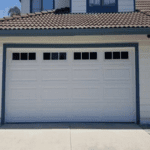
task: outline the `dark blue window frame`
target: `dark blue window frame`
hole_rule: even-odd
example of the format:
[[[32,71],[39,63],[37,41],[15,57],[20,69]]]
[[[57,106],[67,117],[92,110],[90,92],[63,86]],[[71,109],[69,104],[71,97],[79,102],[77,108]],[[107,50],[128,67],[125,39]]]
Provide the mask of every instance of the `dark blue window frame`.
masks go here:
[[[30,0],[30,13],[34,12],[32,10],[32,0]],[[43,11],[43,0],[41,0],[41,10],[39,11]],[[53,0],[53,9],[55,9],[55,0]]]
[[[87,4],[86,10],[87,8],[87,13],[108,13],[113,12],[111,13],[115,12],[113,13],[118,12],[118,0],[116,0],[116,2],[115,6],[108,6],[110,5],[106,6],[102,4],[103,0],[101,0],[100,5],[101,6],[96,6],[90,7],[89,4],[89,0],[87,0],[86,6]]]

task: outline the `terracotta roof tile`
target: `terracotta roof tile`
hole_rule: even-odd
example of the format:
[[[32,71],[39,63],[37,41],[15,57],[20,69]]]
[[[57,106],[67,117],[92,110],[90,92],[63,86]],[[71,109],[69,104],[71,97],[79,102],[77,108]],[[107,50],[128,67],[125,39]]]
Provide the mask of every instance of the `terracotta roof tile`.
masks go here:
[[[141,1],[137,1],[136,4],[136,9],[143,12],[146,11],[150,11],[150,1],[146,1],[142,0]]]
[[[0,30],[23,29],[76,29],[103,28],[127,28],[146,27],[150,27],[150,2],[139,1],[137,2],[136,3],[136,8],[137,12],[123,13],[95,13],[86,14],[82,13],[78,14],[70,14],[68,8],[60,9],[61,10],[44,11],[35,13],[23,14],[19,16],[8,17],[0,19]]]

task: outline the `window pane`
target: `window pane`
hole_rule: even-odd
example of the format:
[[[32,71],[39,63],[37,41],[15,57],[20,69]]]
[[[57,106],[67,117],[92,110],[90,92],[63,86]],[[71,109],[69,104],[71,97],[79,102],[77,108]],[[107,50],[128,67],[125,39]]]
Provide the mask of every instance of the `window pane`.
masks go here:
[[[79,52],[75,52],[74,55],[74,59],[77,60],[81,59],[81,53]]]
[[[36,53],[29,53],[29,60],[36,60]]]
[[[52,53],[52,60],[58,60],[58,53]]]
[[[105,59],[112,59],[112,52],[105,52]]]
[[[12,55],[12,59],[15,60],[19,60],[20,58],[19,57],[19,53],[13,53]]]
[[[83,60],[88,59],[89,59],[89,52],[82,52],[82,59],[85,59]]]
[[[21,60],[27,60],[27,53],[21,53]]]
[[[112,6],[115,6],[116,2],[116,0],[103,0],[103,5],[105,5],[110,6],[108,5]]]
[[[94,4],[94,0],[89,0],[89,5],[93,5]]]
[[[120,52],[113,52],[113,59],[120,59]]]
[[[59,59],[62,60],[66,60],[66,53],[59,53]]]
[[[95,0],[95,5],[100,5],[100,0]]]
[[[121,52],[121,59],[128,59],[129,55],[128,57],[128,52]]]
[[[41,10],[41,0],[32,0],[32,10],[33,14],[35,12],[40,12]]]
[[[43,60],[50,60],[50,53],[43,53]]]
[[[90,52],[90,59],[97,59],[97,52]]]
[[[43,10],[52,10],[53,8],[53,0],[43,0]]]
[[[100,5],[101,0],[89,0],[89,6],[98,5]]]

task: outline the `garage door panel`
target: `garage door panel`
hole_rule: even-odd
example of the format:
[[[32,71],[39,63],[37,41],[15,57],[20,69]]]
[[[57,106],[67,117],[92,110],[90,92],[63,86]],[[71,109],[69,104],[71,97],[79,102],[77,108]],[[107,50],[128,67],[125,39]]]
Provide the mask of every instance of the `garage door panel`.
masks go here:
[[[61,116],[43,117],[38,116],[40,117],[35,116],[37,117],[23,117],[25,118],[19,117],[14,117],[13,120],[13,122],[22,122],[24,123],[25,121],[23,120],[29,120],[27,121],[26,122],[39,122],[40,119],[40,122],[83,122],[84,119],[84,122],[89,122],[90,119],[90,122],[99,122],[100,119],[102,123],[103,122],[135,122],[135,120],[131,118],[126,119],[123,117],[124,118],[116,116],[112,117],[108,116],[103,116],[95,118],[94,119],[92,115],[91,117],[89,116],[90,117],[84,116],[77,116],[65,117]],[[7,117],[9,118],[6,120],[9,120],[13,118],[9,117]]]
[[[21,104],[17,105],[19,106],[15,106],[15,104],[12,104],[9,108],[8,106],[9,110],[8,108],[8,113],[11,112],[11,115],[16,114],[15,117],[16,115],[19,116],[24,114],[28,114],[30,116],[31,113],[33,113],[33,115],[38,115],[34,112],[38,112],[38,106],[34,103],[23,103]],[[10,107],[12,107],[10,108],[14,110],[13,111],[9,111]]]
[[[15,81],[11,81],[11,85],[10,83],[9,86],[11,88],[36,88],[38,84],[37,80],[26,80],[20,81],[22,80],[19,80]]]
[[[30,104],[28,107],[26,107],[26,104],[18,105],[21,107],[15,107],[15,104],[14,107],[15,112],[12,112],[12,116],[16,116],[20,117],[21,116],[25,116],[25,118],[28,114],[30,119],[30,117],[31,112],[33,114],[32,117],[35,115],[35,116],[44,117],[49,117],[49,114],[52,114],[50,115],[55,117],[59,116],[63,116],[65,118],[66,115],[66,118],[72,116],[76,117],[80,117],[82,113],[83,118],[84,117],[87,117],[87,113],[89,114],[88,116],[95,117],[95,118],[99,117],[99,115],[100,114],[101,114],[100,116],[120,116],[121,117],[129,115],[133,113],[132,105],[126,105],[126,103],[121,104],[117,105],[112,103],[108,105],[108,103],[90,103],[90,106],[89,104],[81,103],[63,104],[56,104],[52,103],[52,104],[45,107],[44,108],[46,109],[39,109],[38,108],[40,106],[35,105],[33,110],[32,106],[35,104],[31,103]],[[124,107],[128,107],[128,115],[125,111]],[[72,118],[72,121],[76,119],[78,118]],[[18,109],[20,108],[24,108],[24,109]],[[72,113],[70,114],[69,112],[71,111]],[[29,120],[31,119],[27,120],[25,121],[31,121]],[[37,108],[39,110],[37,112]],[[26,110],[25,108],[29,108],[27,109]],[[60,113],[61,111],[61,115]]]
[[[73,80],[88,80],[86,81],[91,80],[99,80],[99,68],[86,69],[82,69],[80,68],[81,69],[74,68],[73,71]]]
[[[107,103],[102,105],[100,104],[102,103],[90,103],[90,107],[89,104],[82,103],[76,104],[78,103],[74,103],[71,107],[71,105],[66,105],[66,117],[63,118],[66,118],[72,116],[73,118],[69,120],[73,121],[77,121],[77,119],[81,118],[91,118],[89,119],[95,118],[95,120],[102,118],[106,116],[110,116],[110,115],[115,118],[120,117],[117,119],[122,118],[124,118],[125,121],[128,115],[128,119],[134,120],[133,119],[133,114],[135,113],[130,105],[126,105],[122,104],[123,105],[118,105],[118,107],[117,108],[115,103],[114,105],[112,104],[108,105]],[[65,110],[61,110],[61,108],[57,108],[56,110],[55,108],[56,113],[54,113],[54,110],[52,110],[53,114],[54,117],[59,111],[63,112]],[[72,108],[71,111],[73,113],[69,114],[68,115],[67,108],[68,107]],[[129,112],[127,114],[126,112],[124,108],[125,108],[127,107],[129,108]],[[108,121],[110,120],[104,119]],[[109,108],[112,107],[112,109]],[[119,114],[118,112],[119,110]],[[82,117],[81,115],[82,113]],[[88,113],[88,117],[87,116]],[[79,109],[76,109],[77,108]],[[101,115],[98,115],[99,114]]]
[[[71,104],[71,102],[69,98],[65,98],[67,99],[40,99],[40,102],[38,99],[38,104],[37,105],[39,108],[38,109],[43,111],[47,109],[50,109],[48,110],[53,109],[53,107],[60,108],[58,107],[63,107],[63,109],[67,107],[67,105]]]
[[[18,99],[10,99],[14,102],[8,105],[10,106],[7,107],[9,111],[10,108],[10,112],[12,107],[16,109],[20,109],[21,110],[23,106],[29,106],[27,107],[32,108],[34,106],[40,106],[36,103],[40,101],[37,99],[19,99],[19,103],[20,102],[17,106],[16,104],[18,101]],[[28,108],[23,108],[26,109]]]
[[[118,68],[112,67],[110,68],[104,68],[104,80],[117,80],[121,81],[122,80],[131,80],[132,79],[131,72],[131,68],[124,68],[122,67]]]
[[[11,121],[13,118],[13,117],[17,117],[21,116],[23,117],[27,115],[30,116],[32,113],[32,117],[33,115],[37,115],[36,112],[38,112],[38,108],[36,104],[37,101],[35,100],[33,100],[31,104],[31,102],[23,102],[16,106],[16,104],[14,103],[10,105],[6,108],[6,119],[8,115],[9,116],[10,116],[12,117]],[[26,101],[25,99],[24,101]]]
[[[61,80],[59,81],[63,80],[61,81],[65,80],[68,80],[69,76],[69,73],[67,72],[69,72],[67,68],[62,69],[64,68],[59,68],[57,69],[42,69],[42,78],[43,82],[45,80],[50,80],[48,81],[54,80],[52,81],[57,80]]]
[[[100,87],[98,86],[104,83],[98,80],[71,80],[72,88],[78,88],[79,86],[79,88],[84,86],[85,87],[96,87],[94,86],[98,87],[96,86]]]
[[[52,103],[49,105],[43,106],[46,108],[44,109],[39,108],[40,111],[41,109],[41,115],[42,113],[43,112],[50,112],[47,114],[51,113],[55,115],[58,114],[64,116],[62,115],[66,115],[69,116],[70,112],[69,114],[70,110],[72,113],[70,114],[75,115],[81,115],[81,112],[83,115],[87,115],[87,113],[92,116],[99,116],[99,114],[110,115],[110,114],[118,116],[122,115],[120,113],[121,113],[125,113],[125,109],[122,109],[128,107],[129,109],[128,114],[127,113],[123,115],[128,115],[132,113],[134,112],[132,108],[132,107],[131,103],[128,104],[124,103],[116,105],[115,103],[110,103],[108,106],[108,103],[90,103],[90,105],[87,103],[73,103],[67,104],[69,103],[62,104],[58,104]],[[37,109],[40,106],[36,105],[35,105]],[[26,109],[24,109],[22,110],[26,111]],[[121,112],[119,113],[118,113],[118,111]],[[46,113],[43,113],[43,114],[44,115]],[[29,107],[30,109],[32,108],[30,107]],[[34,109],[33,109],[34,111],[36,110]],[[61,114],[59,113],[62,112]],[[18,110],[20,110],[19,108]],[[109,112],[108,110],[109,108]]]
[[[19,122],[31,122],[34,117],[36,118],[36,117],[40,118],[40,115],[36,115],[38,114],[38,111],[36,107],[34,105],[34,109],[31,109],[31,108],[27,110],[28,109],[20,109],[22,110],[18,109],[14,110],[10,112],[8,110],[8,113],[6,113],[6,122],[10,122],[8,121],[13,120],[14,121],[16,117],[16,120]],[[13,109],[12,107],[11,109]],[[17,119],[18,117],[18,121]]]
[[[50,80],[43,80],[45,81],[41,80],[41,84],[40,85],[41,89],[44,88],[51,87],[55,87],[59,86],[57,87],[69,86],[70,84],[70,82],[69,84],[70,80],[52,80],[54,81]]]
[[[130,88],[121,87],[115,88],[117,87],[105,87],[104,90],[104,97],[107,98],[111,98],[113,99],[120,98],[118,99],[123,98],[129,99],[130,95]]]
[[[16,68],[14,66],[18,67],[19,69],[21,67],[26,68],[27,67],[32,68],[38,66],[37,63],[37,61],[36,60],[30,61],[32,60],[29,61],[25,60],[14,60],[16,61],[12,60],[8,63],[8,67],[9,66]],[[19,63],[17,62],[19,61]],[[12,59],[12,58],[11,57],[11,59]]]
[[[35,88],[13,88],[15,89],[11,89],[10,93],[11,99],[19,99],[17,100],[22,99],[36,99],[37,97],[37,89]]]
[[[92,88],[89,87],[85,88],[74,88],[73,91],[73,98],[80,99],[84,98],[88,99],[95,98],[99,98],[99,88],[95,88],[97,87],[93,88],[91,87]],[[90,90],[88,89],[90,88]]]
[[[39,105],[41,108],[43,105],[43,109],[45,107],[49,107],[49,105],[51,105],[53,103],[71,103],[72,102],[70,98],[66,97],[68,98],[63,98],[60,96],[62,98],[56,98],[58,99],[54,98],[56,99],[50,98],[48,98],[42,99],[42,97],[38,103],[42,102],[43,104],[44,102],[44,105],[40,104]]]
[[[67,87],[46,87],[48,88],[43,88],[42,93],[42,99],[63,99],[68,98],[68,91]]]
[[[102,82],[106,85],[104,86],[113,86],[111,85],[118,86],[116,85],[122,86],[126,86],[131,87],[132,85],[131,84],[132,80],[123,80],[125,81],[122,80],[118,82],[117,80],[111,80],[113,81],[107,80],[106,80]]]
[[[9,116],[7,117],[6,122],[11,122],[8,120],[12,120],[13,118],[13,122],[20,122],[18,123],[22,122],[20,123],[31,122],[39,122],[37,121],[41,119],[40,115],[39,117],[37,116],[31,116],[27,115],[25,116],[11,117]],[[26,120],[27,120],[27,121],[26,122]]]
[[[37,80],[37,71],[34,69],[28,70],[30,69],[14,69],[10,71],[11,73],[10,72],[11,80],[12,81],[25,81],[23,80],[28,81],[33,81]]]
[[[17,118],[18,116],[19,121],[24,122],[30,122],[35,121],[38,122],[39,118],[41,121],[58,121],[67,120],[72,122],[77,121],[83,121],[83,119],[85,119],[84,121],[90,122],[88,121],[99,121],[99,120],[103,121],[107,121],[107,122],[111,121],[112,120],[117,122],[123,120],[125,121],[126,120],[127,122],[131,120],[134,122],[135,121],[134,116],[133,118],[134,113],[132,109],[127,113],[125,111],[121,111],[120,110],[123,110],[124,107],[119,108],[121,109],[117,109],[117,108],[113,110],[109,110],[109,113],[107,108],[105,109],[99,109],[94,107],[94,109],[86,108],[79,108],[78,106],[78,111],[73,109],[69,109],[69,110],[62,108],[62,105],[61,107],[53,109],[52,108],[46,109],[40,112],[35,110],[23,111],[21,113],[21,111],[14,113],[13,112],[10,116],[13,121],[16,116]],[[22,121],[19,118],[24,118]],[[110,120],[110,116],[111,116],[112,119]],[[30,114],[32,113],[33,115],[31,116]],[[74,107],[77,107],[75,104]],[[120,114],[117,112],[120,111]],[[97,114],[101,114],[102,115],[97,115]],[[71,111],[72,113],[69,112]],[[87,115],[88,112],[88,117]],[[70,108],[72,108],[71,106]],[[33,119],[34,116],[34,120]],[[49,115],[50,114],[52,115]],[[9,121],[9,118],[8,119]],[[47,120],[46,119],[47,117]]]
[[[65,60],[60,60],[62,61],[58,60],[44,60],[40,63],[41,69],[45,70],[46,69],[59,69],[63,68],[64,69],[68,69],[69,63],[69,62]]]

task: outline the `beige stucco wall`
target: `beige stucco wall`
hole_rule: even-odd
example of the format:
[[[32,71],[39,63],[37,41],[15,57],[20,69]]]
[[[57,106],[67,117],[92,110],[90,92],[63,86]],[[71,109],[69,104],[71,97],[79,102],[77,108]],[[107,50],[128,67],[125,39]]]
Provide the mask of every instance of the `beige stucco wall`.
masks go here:
[[[62,37],[64,36],[56,37],[30,37],[0,37],[0,78],[2,78],[2,55],[3,43],[23,43],[30,44],[28,43],[47,44],[51,44],[49,43],[56,44],[60,43],[62,44],[69,43],[67,44],[76,43],[88,43],[86,44],[91,43],[139,43],[139,59],[140,81],[140,107],[141,119],[141,123],[150,123],[150,39],[148,39],[146,35],[114,35],[110,36],[68,36]],[[0,79],[0,91],[0,93],[2,89],[1,88],[2,87],[1,83],[2,83]],[[1,115],[1,110],[0,112],[0,117]],[[0,104],[1,106],[1,102]]]

